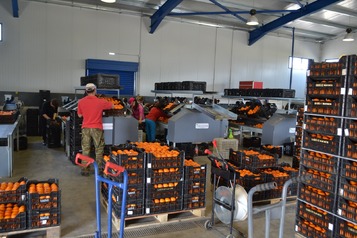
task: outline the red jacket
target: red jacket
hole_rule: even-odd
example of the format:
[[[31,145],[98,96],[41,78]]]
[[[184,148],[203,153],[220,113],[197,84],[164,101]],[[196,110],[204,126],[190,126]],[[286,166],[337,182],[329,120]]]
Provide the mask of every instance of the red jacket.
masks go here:
[[[167,114],[166,114],[160,109],[156,107],[153,107],[149,112],[146,117],[146,119],[148,119],[156,122],[160,116],[161,117],[168,118]]]

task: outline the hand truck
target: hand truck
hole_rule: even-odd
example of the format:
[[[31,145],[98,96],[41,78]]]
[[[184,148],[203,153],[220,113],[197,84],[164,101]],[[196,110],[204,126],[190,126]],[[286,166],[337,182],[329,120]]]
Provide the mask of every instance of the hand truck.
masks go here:
[[[123,197],[121,202],[121,206],[120,227],[118,237],[123,238],[124,236],[124,228],[125,218],[126,202],[128,182],[128,174],[124,167],[118,165],[111,162],[106,162],[104,170],[104,174],[112,176],[118,176],[123,172],[123,182],[121,183],[110,180],[99,175],[98,166],[94,159],[84,155],[77,153],[75,160],[76,164],[82,167],[87,167],[91,164],[93,164],[95,171],[95,182],[96,204],[96,214],[97,230],[95,234],[95,238],[101,238],[101,220],[100,197],[100,183],[103,182],[108,184],[108,238],[112,238],[112,191],[113,185],[123,190]],[[113,174],[112,171],[117,171]]]
[[[253,231],[253,215],[261,212],[265,212],[266,217],[265,222],[266,220],[265,227],[265,238],[270,238],[270,219],[280,219],[279,234],[279,238],[283,238],[285,215],[287,196],[288,189],[291,184],[301,182],[308,181],[312,179],[312,175],[304,175],[300,177],[294,177],[286,181],[283,186],[281,201],[280,202],[263,206],[255,207],[252,206],[253,202],[252,200],[255,192],[270,190],[276,188],[276,183],[274,182],[262,184],[257,185],[249,190],[248,195],[248,238],[254,238]]]

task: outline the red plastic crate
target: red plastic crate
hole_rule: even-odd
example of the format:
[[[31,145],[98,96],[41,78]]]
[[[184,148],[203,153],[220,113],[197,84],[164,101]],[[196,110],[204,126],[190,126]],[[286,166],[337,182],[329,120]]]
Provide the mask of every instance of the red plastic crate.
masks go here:
[[[239,89],[262,89],[263,87],[263,82],[253,81],[240,81],[239,84]]]

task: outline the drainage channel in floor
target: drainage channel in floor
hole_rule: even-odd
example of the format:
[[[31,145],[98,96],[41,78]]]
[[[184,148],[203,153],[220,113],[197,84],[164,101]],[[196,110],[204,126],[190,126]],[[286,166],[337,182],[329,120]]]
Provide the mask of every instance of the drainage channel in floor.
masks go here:
[[[135,238],[149,236],[157,235],[162,234],[186,230],[193,229],[200,229],[198,228],[204,229],[203,225],[207,218],[203,218],[205,219],[200,219],[193,222],[191,221],[185,221],[175,222],[148,227],[134,228],[128,229],[124,231],[124,238]],[[94,238],[95,236],[94,234],[92,235],[79,236],[78,238]],[[119,238],[118,233],[112,233],[112,238]],[[106,238],[108,237],[108,233],[103,233],[101,238]]]

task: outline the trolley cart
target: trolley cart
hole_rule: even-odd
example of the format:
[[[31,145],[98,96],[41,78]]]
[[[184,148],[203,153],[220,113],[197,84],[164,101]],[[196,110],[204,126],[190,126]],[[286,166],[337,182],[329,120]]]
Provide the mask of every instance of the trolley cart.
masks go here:
[[[265,212],[266,217],[265,222],[266,220],[265,229],[265,238],[270,238],[270,219],[280,219],[279,234],[279,238],[283,238],[284,225],[285,215],[287,196],[288,189],[291,184],[301,182],[308,181],[312,179],[312,175],[302,175],[304,176],[292,178],[285,182],[283,187],[281,201],[277,203],[271,204],[265,206],[255,207],[252,206],[253,202],[253,196],[255,192],[270,190],[275,188],[276,186],[275,182],[256,185],[255,187],[251,188],[248,194],[248,238],[254,238],[253,231],[253,215],[261,212]]]
[[[104,174],[114,176],[118,176],[123,172],[123,183],[114,182],[99,175],[98,166],[94,159],[84,155],[77,153],[75,160],[76,164],[82,167],[87,167],[91,164],[93,164],[95,171],[95,182],[96,204],[96,212],[97,230],[95,234],[95,238],[101,238],[101,220],[100,197],[100,183],[103,182],[108,184],[108,238],[112,238],[112,191],[113,185],[123,190],[123,196],[121,206],[120,228],[118,236],[120,238],[124,238],[124,230],[125,216],[126,202],[127,192],[128,176],[127,172],[123,167],[116,164],[107,161],[105,165]]]
[[[204,227],[209,230],[215,225],[215,208],[217,205],[222,207],[230,212],[230,216],[228,219],[224,219],[225,221],[220,220],[225,223],[229,223],[229,228],[230,232],[226,238],[234,238],[233,231],[233,227],[234,213],[236,208],[235,204],[236,204],[235,196],[236,190],[236,180],[239,176],[239,173],[236,172],[234,168],[229,165],[221,155],[217,152],[220,156],[219,157],[212,154],[212,152],[208,150],[205,150],[205,153],[208,154],[208,159],[212,162],[211,171],[213,175],[213,184],[215,191],[213,192],[212,207],[212,212],[211,219],[205,222]],[[231,197],[226,199],[219,199],[216,195],[216,191],[222,187],[218,187],[219,182],[220,178],[222,178],[229,182],[232,190]],[[242,238],[245,235],[239,231],[237,231]],[[215,140],[212,145],[217,149]]]

